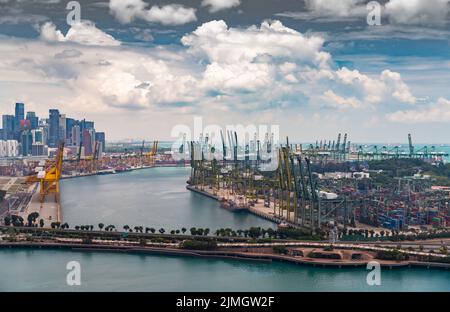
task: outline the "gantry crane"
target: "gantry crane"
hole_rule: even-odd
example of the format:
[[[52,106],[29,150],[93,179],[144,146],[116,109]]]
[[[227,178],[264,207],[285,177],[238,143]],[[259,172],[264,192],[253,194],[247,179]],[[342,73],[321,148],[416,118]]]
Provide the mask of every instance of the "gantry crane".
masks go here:
[[[54,160],[48,160],[44,168],[35,175],[28,177],[27,182],[33,183],[37,181],[40,185],[40,200],[42,204],[45,200],[46,196],[49,194],[55,194],[55,202],[58,202],[60,193],[59,188],[59,182],[61,175],[63,158],[64,150],[64,143],[60,143]]]
[[[152,145],[152,148],[149,153],[145,153],[144,155],[148,157],[150,167],[151,166],[155,166],[155,159],[157,154],[158,146],[159,141],[154,141]]]

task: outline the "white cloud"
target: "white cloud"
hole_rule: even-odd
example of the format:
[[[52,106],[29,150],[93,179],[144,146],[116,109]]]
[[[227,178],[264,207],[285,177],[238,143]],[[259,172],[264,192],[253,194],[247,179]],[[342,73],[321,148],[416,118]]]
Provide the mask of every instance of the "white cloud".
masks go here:
[[[47,22],[42,25],[40,29],[40,38],[46,41],[69,42],[73,42],[85,45],[115,46],[120,45],[120,42],[116,40],[110,35],[97,28],[96,28],[95,24],[89,21],[82,21],[72,25],[66,35],[63,35],[61,31],[56,29],[56,27],[52,22]]]
[[[223,10],[228,9],[239,6],[241,4],[240,0],[202,0],[202,1],[201,5],[205,7],[209,7],[209,12],[214,13]]]
[[[127,45],[115,46],[98,44],[98,39],[92,39],[89,44],[74,35],[64,35],[51,24],[44,25],[41,34],[43,40],[16,39],[0,38],[0,103],[31,98],[39,114],[47,114],[39,110],[41,106],[48,110],[48,94],[56,94],[51,105],[60,106],[69,115],[82,115],[86,112],[90,112],[121,116],[139,108],[140,113],[135,115],[165,113],[168,119],[179,113],[191,114],[195,113],[223,118],[247,117],[254,113],[294,111],[297,116],[299,108],[306,118],[324,106],[330,109],[344,109],[365,112],[382,106],[370,104],[377,103],[395,104],[402,102],[413,102],[413,97],[399,74],[388,70],[374,77],[347,68],[337,69],[329,53],[323,51],[323,38],[317,35],[303,34],[287,27],[278,21],[265,21],[261,25],[244,28],[229,27],[224,21],[213,21],[204,24],[182,38],[182,46],[135,47]],[[326,111],[320,111],[324,119]]]
[[[110,0],[109,7],[111,14],[120,22],[124,24],[130,23],[137,19],[141,19],[147,21],[147,22],[158,23],[165,25],[181,25],[198,20],[197,19],[196,14],[196,10],[179,4],[172,4],[160,6],[154,5],[148,10],[148,4],[141,0]]]
[[[365,5],[363,0],[305,0],[306,7],[311,11],[312,11],[313,15],[320,16],[336,16],[345,17],[357,15],[361,15],[365,13]]]
[[[391,25],[402,25],[406,24],[411,25],[431,26],[432,25],[444,25],[448,23],[450,9],[449,0],[389,0],[383,5],[381,5],[383,27],[388,20]],[[305,3],[307,11],[288,12],[278,13],[277,16],[288,17],[301,20],[314,20],[320,22],[353,21],[360,21],[365,23],[368,11],[366,7],[367,1],[359,0],[305,0]],[[369,26],[367,30],[372,29]],[[376,28],[384,28],[382,27],[373,27]]]
[[[183,37],[181,41],[184,45],[189,47],[189,51],[194,54],[206,56],[209,61],[233,64],[241,62],[251,62],[258,61],[258,58],[263,58],[269,56],[275,59],[293,59],[299,62],[305,63],[320,67],[328,67],[331,56],[328,53],[321,51],[324,40],[318,36],[311,36],[307,37],[300,33],[290,28],[286,27],[279,21],[264,21],[259,27],[253,26],[245,29],[235,28],[229,28],[225,22],[221,20],[208,22],[200,26],[193,32]]]
[[[398,111],[387,115],[387,119],[392,122],[409,123],[419,123],[442,122],[450,122],[450,100],[443,98],[439,98],[436,103],[429,104],[426,107],[414,110],[408,110]]]
[[[356,108],[360,107],[361,103],[359,100],[354,97],[343,97],[339,95],[337,95],[334,91],[330,90],[326,90],[328,91],[325,91],[322,97],[326,104],[333,107],[338,108]]]
[[[426,25],[445,24],[450,10],[449,0],[429,0],[425,1],[421,0],[390,0],[385,6],[385,12],[389,17],[390,23],[401,24],[413,24]]]
[[[402,102],[412,104],[416,103],[416,98],[411,93],[408,86],[403,81],[399,73],[388,70],[384,70],[379,77],[370,77],[361,73],[357,70],[350,70],[344,66],[336,72],[337,79],[345,85],[354,86],[359,90],[363,91],[366,103],[378,103],[390,96]]]

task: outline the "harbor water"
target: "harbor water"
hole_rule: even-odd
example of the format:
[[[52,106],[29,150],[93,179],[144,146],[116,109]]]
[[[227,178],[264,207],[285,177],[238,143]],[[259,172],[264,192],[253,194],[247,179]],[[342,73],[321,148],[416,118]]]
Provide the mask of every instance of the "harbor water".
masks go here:
[[[93,225],[97,227],[98,223],[111,224],[115,225],[117,229],[122,229],[123,225],[153,227],[157,230],[162,227],[167,231],[184,228],[189,229],[193,227],[209,228],[211,232],[220,228],[247,229],[253,226],[269,227],[276,228],[276,224],[247,213],[235,214],[220,208],[217,201],[186,190],[186,183],[191,169],[183,167],[158,167],[111,175],[95,176],[63,180],[61,184],[62,188],[62,196],[61,200],[63,220],[73,227],[77,225]]]
[[[369,286],[366,281],[368,271],[361,268],[345,269],[323,268],[277,262],[258,262],[220,259],[98,252],[87,252],[63,250],[31,249],[0,249],[0,291],[450,291],[450,271],[429,269],[381,269],[381,286]],[[186,168],[154,168],[120,174],[69,179],[62,182],[62,217],[72,227],[78,224],[114,224],[118,227],[140,225],[158,228],[163,227],[167,230],[193,226],[214,229],[224,227],[243,229],[251,226],[276,227],[271,223],[250,214],[234,214],[219,207],[216,201],[185,190],[185,183],[190,170]],[[66,266],[69,261],[79,261],[81,268],[81,286],[68,286],[66,282],[67,271]]]
[[[0,250],[0,291],[450,291],[450,271],[427,269],[382,269],[381,274],[381,286],[369,286],[366,281],[368,271],[361,269],[330,269],[275,262],[267,263],[244,261],[181,257],[125,254],[119,253],[98,253],[57,250],[23,249]],[[79,261],[81,270],[81,286],[67,286],[66,279],[68,272],[65,267],[69,261]]]

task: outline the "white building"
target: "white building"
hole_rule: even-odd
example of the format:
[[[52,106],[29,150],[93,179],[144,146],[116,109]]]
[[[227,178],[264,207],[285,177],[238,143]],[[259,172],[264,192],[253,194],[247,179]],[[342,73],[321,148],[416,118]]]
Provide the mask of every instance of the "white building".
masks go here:
[[[17,157],[19,154],[19,145],[18,141],[14,140],[0,140],[0,157]]]

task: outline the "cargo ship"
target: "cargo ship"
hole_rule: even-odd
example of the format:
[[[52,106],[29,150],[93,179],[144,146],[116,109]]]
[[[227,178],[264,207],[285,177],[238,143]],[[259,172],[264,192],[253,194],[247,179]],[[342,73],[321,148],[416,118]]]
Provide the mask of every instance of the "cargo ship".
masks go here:
[[[221,197],[219,201],[220,203],[220,207],[229,211],[234,212],[240,212],[248,210],[248,205],[243,201],[243,197],[238,200],[234,200],[222,198]]]

